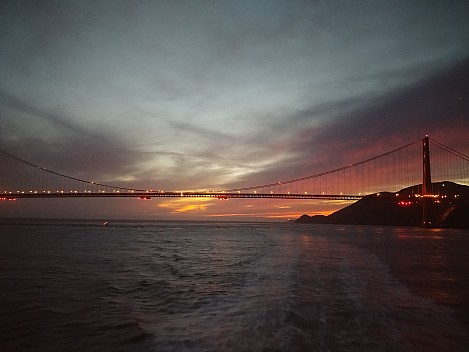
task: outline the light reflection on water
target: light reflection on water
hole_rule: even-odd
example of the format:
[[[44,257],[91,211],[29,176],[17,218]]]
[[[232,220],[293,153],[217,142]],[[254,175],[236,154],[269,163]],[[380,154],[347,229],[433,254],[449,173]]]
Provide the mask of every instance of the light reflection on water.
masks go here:
[[[468,264],[469,234],[465,231],[361,226],[297,226],[293,224],[185,223],[122,222],[102,226],[88,222],[0,225],[0,281],[2,292],[0,307],[0,345],[4,350],[93,351],[221,351],[305,350],[324,351],[463,351],[468,342],[469,313]]]

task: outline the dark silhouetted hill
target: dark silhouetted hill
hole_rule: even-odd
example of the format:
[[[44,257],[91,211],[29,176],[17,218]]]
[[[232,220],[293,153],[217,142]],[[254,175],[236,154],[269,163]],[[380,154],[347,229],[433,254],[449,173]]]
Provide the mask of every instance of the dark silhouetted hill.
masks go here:
[[[421,193],[421,185],[416,185],[402,190],[396,193],[383,192],[367,196],[356,202],[327,216],[313,216],[303,215],[294,222],[298,223],[341,224],[360,225],[418,226],[422,224],[422,205],[420,199],[413,196]],[[469,187],[451,182],[441,182],[433,184],[432,194],[436,194],[440,197],[433,199],[428,199],[429,205],[429,211],[433,226],[442,227],[450,227],[469,228]]]

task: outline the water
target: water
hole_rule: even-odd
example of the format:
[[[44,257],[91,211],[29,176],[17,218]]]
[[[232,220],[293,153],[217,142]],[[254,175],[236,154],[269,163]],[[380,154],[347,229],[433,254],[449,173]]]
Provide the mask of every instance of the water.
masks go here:
[[[114,222],[105,227],[97,222],[49,221],[33,222],[0,224],[0,350],[7,351],[465,351],[469,342],[469,232],[460,230],[434,230],[414,228],[339,226],[252,223]]]

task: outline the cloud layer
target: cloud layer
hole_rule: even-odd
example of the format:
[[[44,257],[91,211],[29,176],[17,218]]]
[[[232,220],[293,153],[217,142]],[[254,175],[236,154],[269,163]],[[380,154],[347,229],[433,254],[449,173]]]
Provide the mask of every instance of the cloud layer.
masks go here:
[[[304,176],[341,166],[399,146],[427,134],[467,153],[468,111],[469,24],[465,16],[469,11],[467,1],[454,1],[452,5],[414,1],[367,1],[359,3],[294,1],[141,2],[113,1],[84,2],[80,1],[3,1],[0,7],[0,117],[2,125],[0,148],[41,165],[73,176],[137,188],[172,189],[201,189],[242,187]],[[243,205],[231,205],[219,214],[244,213]],[[156,217],[170,214],[174,206],[152,208]],[[286,214],[291,210],[272,203],[272,210],[260,213]],[[212,207],[206,205],[199,214],[209,214]]]

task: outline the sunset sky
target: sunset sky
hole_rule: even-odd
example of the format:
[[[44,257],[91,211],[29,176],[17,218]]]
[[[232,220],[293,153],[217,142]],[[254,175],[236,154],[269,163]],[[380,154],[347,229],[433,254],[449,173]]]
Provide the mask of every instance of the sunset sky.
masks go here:
[[[242,1],[0,1],[0,149],[61,173],[85,179],[134,188],[175,190],[184,189],[223,189],[267,183],[314,174],[368,158],[427,135],[469,155],[469,1]],[[0,203],[0,217],[65,217],[226,220],[283,220],[303,214],[329,213],[344,204],[324,201],[171,199],[73,200],[22,200],[10,204]]]

